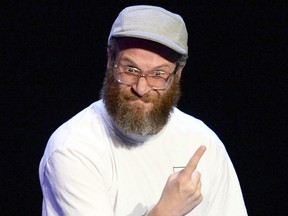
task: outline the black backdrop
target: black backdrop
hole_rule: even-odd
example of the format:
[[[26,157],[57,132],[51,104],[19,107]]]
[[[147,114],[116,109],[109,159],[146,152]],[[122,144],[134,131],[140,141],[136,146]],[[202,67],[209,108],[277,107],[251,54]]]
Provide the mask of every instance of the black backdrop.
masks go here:
[[[287,15],[287,8],[284,1],[274,1],[268,4],[261,1],[221,4],[216,1],[99,1],[88,4],[71,2],[67,4],[52,0],[46,3],[33,3],[17,4],[10,1],[1,1],[1,24],[0,29],[1,69],[1,155],[0,159],[1,215],[40,215],[42,197],[38,177],[38,165],[50,134],[62,123],[99,98],[100,91],[106,63],[106,40],[113,21],[123,7],[133,4],[150,4],[159,5],[182,15],[186,22],[189,33],[189,44],[190,54],[189,61],[184,72],[182,82],[183,96],[179,105],[182,110],[202,120],[216,132],[225,144],[238,173],[249,214],[254,215],[287,215],[285,209],[287,200],[287,149],[285,145],[285,124],[287,117],[285,106],[287,102],[287,79],[285,82],[284,69],[287,59],[283,54],[287,49],[286,36],[288,26],[283,23]]]

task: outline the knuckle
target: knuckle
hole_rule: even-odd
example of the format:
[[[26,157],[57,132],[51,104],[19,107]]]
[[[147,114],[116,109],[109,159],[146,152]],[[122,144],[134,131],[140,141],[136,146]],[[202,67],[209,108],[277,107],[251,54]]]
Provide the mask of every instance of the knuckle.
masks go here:
[[[168,182],[174,181],[177,177],[178,175],[178,173],[173,173],[175,174],[171,174],[168,178]]]
[[[202,194],[200,190],[196,190],[194,194],[195,194],[196,197],[201,198],[202,196]]]

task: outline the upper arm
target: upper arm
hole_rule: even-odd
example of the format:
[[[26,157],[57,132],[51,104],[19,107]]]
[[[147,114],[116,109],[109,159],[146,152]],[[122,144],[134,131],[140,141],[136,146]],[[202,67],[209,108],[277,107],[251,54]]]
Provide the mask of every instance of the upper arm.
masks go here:
[[[55,151],[44,166],[42,183],[43,197],[43,215],[98,215],[113,216],[113,206],[109,192],[106,186],[100,171],[92,162],[77,151],[67,150],[63,151]]]
[[[221,215],[226,216],[233,215],[246,216],[247,214],[246,209],[237,175],[233,165],[229,156],[226,150],[221,142],[216,144],[215,148],[209,156],[209,160],[211,161],[211,170],[215,171],[213,175],[212,181],[210,184],[209,190],[207,193],[208,204],[206,210],[208,215]]]

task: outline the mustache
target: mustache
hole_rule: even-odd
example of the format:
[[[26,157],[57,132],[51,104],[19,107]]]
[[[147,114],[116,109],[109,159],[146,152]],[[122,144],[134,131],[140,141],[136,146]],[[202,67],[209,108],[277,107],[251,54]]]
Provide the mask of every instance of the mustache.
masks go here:
[[[146,103],[148,103],[156,100],[157,98],[157,96],[151,96],[151,94],[147,93],[147,94],[143,96],[139,96],[132,88],[131,91],[123,91],[120,95],[124,100],[128,100],[132,101],[137,100],[141,100]]]

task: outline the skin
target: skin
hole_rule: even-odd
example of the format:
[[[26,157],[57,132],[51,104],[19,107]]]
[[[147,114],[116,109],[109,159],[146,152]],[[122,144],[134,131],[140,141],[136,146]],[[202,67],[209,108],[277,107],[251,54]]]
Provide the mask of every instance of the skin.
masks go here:
[[[161,69],[170,74],[175,69],[177,59],[174,52],[165,47],[145,42],[144,44],[141,42],[133,40],[133,44],[130,38],[127,42],[123,42],[119,50],[114,58],[109,58],[107,70],[102,92],[102,97],[105,103],[108,112],[114,121],[114,124],[126,134],[151,135],[157,134],[167,123],[171,112],[178,101],[181,94],[179,79],[180,79],[182,68],[178,69],[176,74],[171,80],[171,82],[166,89],[160,90],[156,90],[151,88],[147,85],[147,81],[145,77],[141,77],[135,85],[131,86],[118,83],[114,76],[114,61],[118,64],[127,65],[137,68],[145,73],[151,70],[157,69]],[[112,54],[108,52],[109,57]]]
[[[185,168],[182,170],[169,176],[166,184],[163,190],[162,195],[159,201],[151,211],[146,215],[151,216],[163,216],[161,215],[170,216],[182,216],[187,214],[200,204],[203,198],[201,192],[201,175],[196,169],[199,162],[206,149],[206,146],[200,146],[191,158]]]
[[[118,59],[128,59],[127,61],[142,71],[149,71],[153,70],[160,69],[170,72],[176,67],[176,64],[169,61],[164,58],[160,55],[151,51],[140,48],[129,48],[120,51],[118,55]],[[141,77],[138,82],[134,86],[129,86],[122,84],[118,85],[121,91],[131,91],[131,90],[139,96],[139,98],[129,102],[131,109],[135,108],[135,112],[137,109],[141,109],[141,112],[150,112],[153,108],[153,100],[148,100],[144,101],[142,97],[148,94],[152,98],[163,97],[163,95],[167,89],[161,90],[155,90],[151,88],[147,85],[147,81],[145,77]],[[181,71],[178,75],[180,76]]]
[[[161,198],[151,211],[145,215],[154,216],[182,216],[187,214],[200,204],[203,198],[201,191],[201,174],[196,169],[198,164],[206,149],[206,146],[200,146],[191,158],[184,169],[174,174],[170,175],[162,192]],[[120,49],[117,55],[117,61],[128,61],[131,66],[136,67],[144,72],[159,69],[172,72],[177,65],[169,53],[171,51],[164,47],[148,43],[141,44],[133,42],[133,40],[128,40]],[[152,111],[154,107],[161,98],[165,97],[165,93],[169,91],[169,86],[163,90],[155,90],[149,87],[147,84],[146,78],[142,77],[135,85],[131,86],[120,84],[118,86],[120,93],[127,92],[128,96],[127,101],[130,111],[139,114]],[[176,76],[177,82],[180,80],[181,74],[183,68],[182,67]]]

